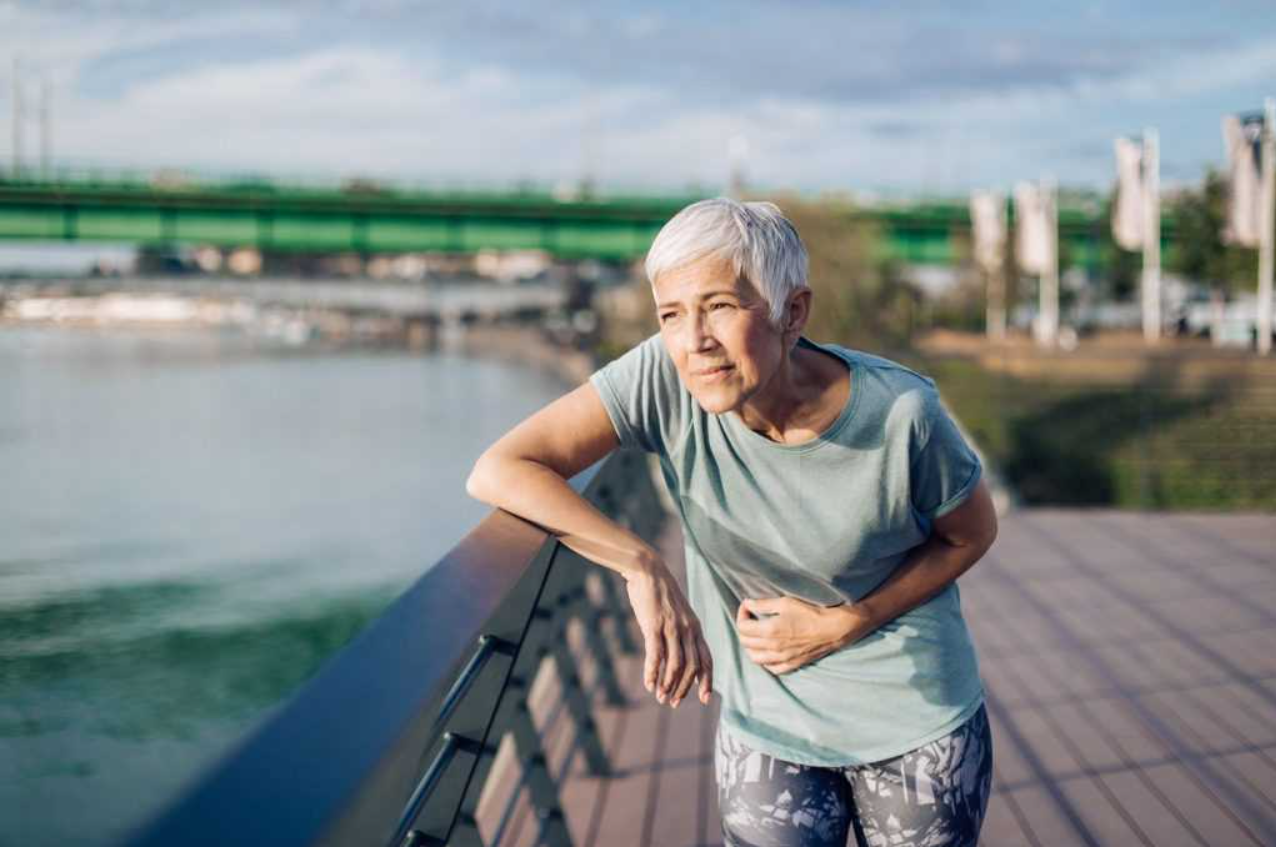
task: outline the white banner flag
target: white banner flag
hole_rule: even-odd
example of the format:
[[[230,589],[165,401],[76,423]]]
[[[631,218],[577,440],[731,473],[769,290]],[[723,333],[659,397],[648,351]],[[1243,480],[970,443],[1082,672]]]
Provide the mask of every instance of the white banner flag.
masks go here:
[[[1126,250],[1137,250],[1142,246],[1144,222],[1143,198],[1144,190],[1142,169],[1143,165],[1143,146],[1121,136],[1114,141],[1117,166],[1117,188],[1111,213],[1112,235],[1118,246]]]
[[[1046,273],[1054,261],[1054,234],[1051,230],[1054,217],[1047,194],[1031,183],[1021,182],[1015,186],[1014,195],[1016,222],[1016,258],[1020,269],[1025,273],[1041,275]]]
[[[1222,236],[1224,241],[1245,247],[1257,247],[1259,243],[1261,188],[1259,142],[1262,125],[1261,118],[1243,119],[1235,115],[1228,115],[1223,118],[1223,135],[1229,171],[1229,194],[1227,219]]]
[[[976,264],[985,271],[995,272],[1003,265],[1006,236],[1005,206],[1003,196],[995,192],[979,190],[972,193],[970,201],[970,213],[972,225],[973,255]]]

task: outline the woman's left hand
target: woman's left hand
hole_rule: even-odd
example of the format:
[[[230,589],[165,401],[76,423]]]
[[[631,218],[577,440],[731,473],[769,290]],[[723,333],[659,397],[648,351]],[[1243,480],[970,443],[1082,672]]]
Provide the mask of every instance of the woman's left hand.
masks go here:
[[[815,605],[793,597],[744,599],[737,610],[736,625],[741,643],[752,660],[776,675],[793,671],[857,640],[863,633],[864,618],[852,603],[828,607]]]

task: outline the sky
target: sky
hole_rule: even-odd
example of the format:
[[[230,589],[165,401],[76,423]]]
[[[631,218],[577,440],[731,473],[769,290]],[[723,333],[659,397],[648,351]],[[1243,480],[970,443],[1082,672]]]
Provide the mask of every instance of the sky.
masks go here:
[[[36,158],[38,81],[47,78],[51,93],[54,159],[124,169],[184,168],[323,179],[362,177],[499,188],[521,182],[568,184],[587,176],[605,188],[654,192],[726,185],[734,158],[757,188],[955,195],[976,187],[1007,188],[1017,180],[1051,176],[1065,186],[1104,188],[1114,179],[1113,137],[1158,128],[1165,185],[1194,182],[1222,160],[1220,120],[1225,112],[1257,110],[1276,90],[1276,14],[1269,0],[1202,3],[882,2],[688,3],[545,0],[519,3],[352,0],[338,3],[184,2],[176,0],[0,0],[0,168],[12,161],[12,61],[19,60],[30,119],[23,122],[27,161]]]

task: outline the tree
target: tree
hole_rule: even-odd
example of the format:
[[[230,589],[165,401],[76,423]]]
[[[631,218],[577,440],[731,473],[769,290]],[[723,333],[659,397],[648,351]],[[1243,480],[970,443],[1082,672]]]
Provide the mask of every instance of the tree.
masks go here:
[[[1173,270],[1227,294],[1251,288],[1257,276],[1257,251],[1224,244],[1221,234],[1225,222],[1228,185],[1226,175],[1211,168],[1198,189],[1188,189],[1179,194],[1172,205],[1177,221],[1177,246]]]
[[[816,340],[883,349],[899,348],[907,344],[917,319],[919,298],[914,288],[902,279],[897,263],[886,254],[884,237],[879,225],[855,216],[853,207],[843,201],[810,202],[791,197],[783,197],[775,200],[797,229],[807,250],[810,264],[808,281],[813,293],[813,311],[805,333]]]

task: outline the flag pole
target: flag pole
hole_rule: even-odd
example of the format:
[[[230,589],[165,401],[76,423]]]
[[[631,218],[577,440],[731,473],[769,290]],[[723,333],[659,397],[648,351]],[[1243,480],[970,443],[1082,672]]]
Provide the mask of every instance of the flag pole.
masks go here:
[[[1053,178],[1048,178],[1041,181],[1040,190],[1044,203],[1047,221],[1048,258],[1039,280],[1039,308],[1041,320],[1041,334],[1040,343],[1045,346],[1054,347],[1057,341],[1059,322],[1059,271],[1057,186]]]
[[[1273,266],[1274,217],[1276,217],[1276,98],[1267,97],[1265,101],[1264,120],[1262,135],[1262,175],[1261,206],[1259,214],[1259,260],[1257,310],[1257,350],[1260,355],[1269,355],[1272,345]]]
[[[1143,330],[1146,343],[1155,344],[1159,341],[1162,323],[1161,266],[1161,231],[1159,185],[1159,139],[1157,129],[1145,128],[1143,135],[1143,231],[1142,235],[1143,247],[1142,289],[1143,311]]]
[[[998,214],[1001,224],[1002,239],[998,246],[999,250],[998,259],[989,270],[986,325],[989,337],[996,342],[1004,342],[1006,334],[1006,304],[1007,280],[1006,243],[1010,237],[1009,224],[1009,199],[998,197]]]
[[[1009,232],[1007,199],[990,190],[976,190],[970,195],[969,208],[971,227],[972,258],[985,286],[985,329],[987,340],[1000,343],[1005,338],[1005,271]]]

